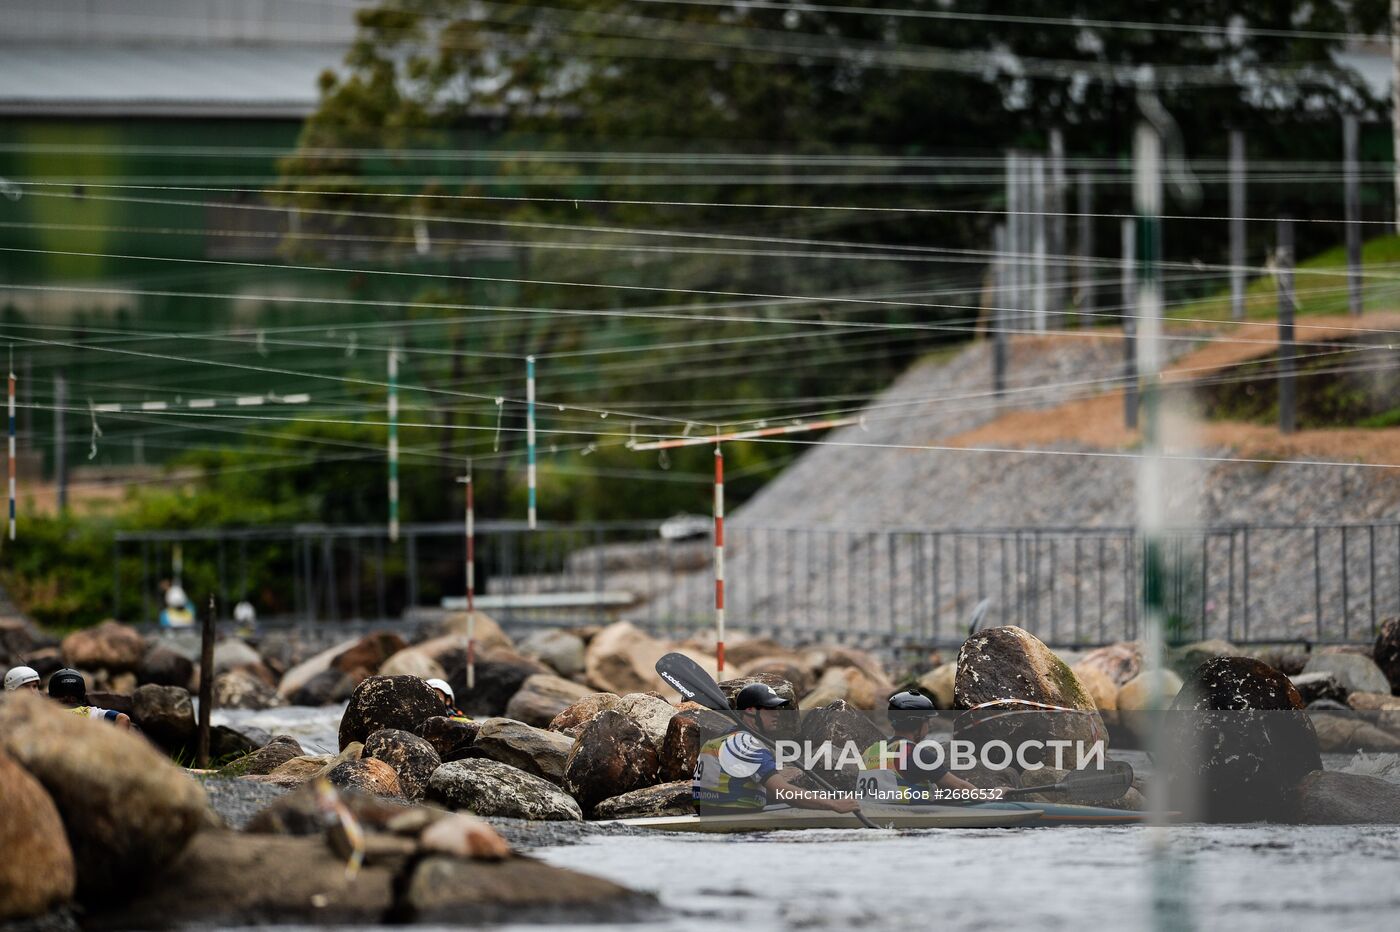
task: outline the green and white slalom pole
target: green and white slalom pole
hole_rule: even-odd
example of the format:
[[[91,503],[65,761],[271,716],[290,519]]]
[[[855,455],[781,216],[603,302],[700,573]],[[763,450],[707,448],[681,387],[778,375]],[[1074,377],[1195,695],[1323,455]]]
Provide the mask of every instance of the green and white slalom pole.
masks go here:
[[[388,435],[388,499],[389,539],[396,542],[399,537],[399,454],[398,431],[398,364],[397,347],[390,349],[388,356],[387,427]]]
[[[1136,321],[1137,376],[1140,381],[1141,452],[1138,473],[1138,521],[1143,549],[1143,576],[1141,598],[1142,635],[1149,660],[1159,668],[1164,658],[1164,601],[1162,529],[1164,522],[1162,442],[1161,437],[1160,356],[1162,301],[1160,272],[1162,189],[1161,171],[1162,148],[1159,130],[1145,122],[1137,126],[1134,149],[1134,184],[1137,294]]]

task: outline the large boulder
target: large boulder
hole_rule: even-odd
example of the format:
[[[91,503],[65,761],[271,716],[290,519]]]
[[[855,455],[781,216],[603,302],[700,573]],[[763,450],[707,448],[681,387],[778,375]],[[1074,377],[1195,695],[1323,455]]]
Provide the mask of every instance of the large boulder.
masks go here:
[[[49,649],[55,642],[51,638],[41,632],[33,623],[22,617],[0,617],[0,663],[7,669],[12,666],[22,664],[33,666],[32,658],[37,651]],[[45,671],[35,667],[43,676]]]
[[[475,613],[473,638],[478,651],[498,649],[514,652],[517,648],[512,640],[491,616],[479,610]],[[469,613],[463,611],[448,613],[436,627],[436,639],[465,639],[472,625]]]
[[[416,648],[408,648],[392,654],[379,668],[379,674],[388,676],[399,675],[410,675],[425,679],[447,679],[447,674],[443,667],[432,657],[425,652]]]
[[[1220,657],[1240,656],[1242,652],[1233,643],[1220,639],[1210,639],[1191,643],[1169,649],[1167,659],[1168,664],[1184,681],[1188,680],[1197,668],[1206,661]]]
[[[396,633],[387,631],[377,631],[364,636],[352,646],[335,656],[330,662],[330,668],[342,671],[357,683],[379,672],[381,665],[391,656],[407,646],[403,638]]]
[[[1154,696],[1156,696],[1156,707],[1162,709],[1169,708],[1182,687],[1182,679],[1172,670],[1143,671],[1119,688],[1115,701],[1116,709],[1121,712],[1142,712],[1154,710]]]
[[[327,772],[326,777],[333,785],[374,795],[390,797],[401,797],[405,795],[394,768],[385,761],[362,757],[361,759],[339,763]]]
[[[172,751],[190,746],[195,739],[196,725],[193,705],[189,692],[181,687],[146,685],[138,688],[133,695],[133,709],[132,718],[145,734],[161,746]]]
[[[557,786],[544,779],[498,761],[483,759],[469,759],[444,764],[435,771],[429,782],[428,797],[451,807],[470,810],[480,816],[554,821],[579,820],[583,817],[579,804]]]
[[[892,690],[887,682],[874,680],[859,668],[851,666],[831,666],[826,669],[812,691],[800,700],[799,709],[806,710],[819,708],[843,701],[854,707],[867,710],[883,708]]]
[[[523,655],[540,661],[548,666],[561,677],[572,677],[585,672],[585,646],[582,638],[573,632],[557,629],[534,632],[519,644],[519,652]]]
[[[767,656],[758,658],[739,667],[745,676],[772,676],[789,683],[795,695],[801,697],[810,692],[815,683],[813,672],[795,659],[782,656]]]
[[[1303,675],[1315,673],[1330,673],[1347,693],[1354,692],[1386,693],[1390,691],[1392,685],[1374,661],[1363,655],[1351,653],[1318,653],[1311,656],[1303,671]]]
[[[652,694],[642,693],[624,695],[612,708],[637,724],[652,743],[659,748],[664,740],[671,719],[677,712],[676,707]]]
[[[1349,692],[1332,673],[1322,671],[1292,675],[1290,679],[1306,706],[1317,700],[1329,700],[1345,704]]]
[[[886,736],[869,715],[862,713],[842,699],[801,716],[798,737],[802,746],[818,750],[829,746],[833,755],[831,769],[819,768],[818,773],[839,789],[854,789],[860,766],[840,759],[843,750],[851,746],[858,754]]]
[[[286,695],[287,700],[291,705],[308,706],[321,706],[335,704],[347,700],[352,695],[357,684],[353,678],[340,670],[328,668],[319,672]],[[283,695],[279,687],[279,696]]]
[[[528,677],[506,705],[504,712],[506,717],[540,728],[547,728],[557,715],[579,700],[593,692],[587,686],[549,674],[535,674]]]
[[[215,643],[213,665],[215,674],[223,673],[231,670],[249,668],[259,668],[263,666],[261,654],[242,639],[228,638]]]
[[[399,729],[381,729],[370,734],[364,743],[362,754],[363,758],[376,759],[389,764],[396,773],[404,797],[411,800],[421,798],[425,793],[428,781],[432,774],[443,761],[434,747],[422,737]]]
[[[220,773],[225,776],[266,775],[291,759],[303,756],[306,753],[294,737],[285,734],[276,736],[269,742],[260,748],[243,757],[230,762],[221,769]]]
[[[550,731],[507,719],[493,719],[482,722],[473,747],[487,758],[505,763],[560,785],[563,781],[565,765],[575,740],[561,733]]]
[[[74,860],[60,817],[52,799],[39,783],[4,752],[0,752],[0,849],[5,854],[0,859],[0,922],[40,915],[73,898],[76,880]]]
[[[261,677],[246,669],[234,669],[216,676],[212,685],[212,692],[215,708],[232,709],[262,710],[284,705],[283,701],[277,694]]]
[[[1118,642],[1088,651],[1074,666],[1077,674],[1084,678],[1083,670],[1095,669],[1105,675],[1113,684],[1116,689],[1136,677],[1142,671],[1143,661],[1141,646],[1138,642]]]
[[[768,673],[750,673],[739,677],[719,682],[718,687],[732,708],[739,692],[748,685],[760,683],[768,686],[795,709],[799,698],[793,683],[774,674]]]
[[[918,684],[922,692],[930,697],[941,711],[954,709],[954,698],[957,670],[956,663],[945,663],[920,677]]]
[[[78,717],[39,696],[11,695],[0,707],[0,746],[44,786],[61,815],[77,865],[78,897],[91,905],[139,889],[179,854],[195,831],[211,818],[200,786],[143,739],[101,723]]]
[[[414,730],[415,734],[425,739],[434,749],[444,762],[459,759],[460,753],[468,749],[473,745],[480,727],[479,723],[439,715],[424,720]]]
[[[410,732],[427,719],[443,713],[442,701],[433,689],[417,677],[405,676],[373,676],[366,679],[354,690],[341,721],[339,731],[339,744],[342,749],[352,742],[363,742],[370,734],[383,728],[395,728]]]
[[[695,713],[683,712],[672,717],[658,752],[658,778],[664,781],[688,780],[693,776],[698,759],[698,753],[704,742],[701,726]]]
[[[557,731],[576,738],[585,725],[604,710],[615,708],[622,698],[614,693],[592,693],[580,699],[559,713],[548,725],[548,730]]]
[[[959,653],[955,683],[955,706],[960,709],[970,709],[985,703],[1009,699],[1021,700],[1074,710],[1094,710],[1096,706],[1071,669],[1035,636],[1017,626],[1002,626],[977,632],[965,641]]]
[[[1099,665],[1085,665],[1081,662],[1072,668],[1081,685],[1101,712],[1116,710],[1118,686],[1112,678]]]
[[[136,671],[146,653],[146,641],[134,628],[108,619],[95,627],[72,632],[62,640],[62,652],[67,666],[90,670],[104,669],[112,673]]]
[[[1391,692],[1400,695],[1400,618],[1392,618],[1384,621],[1380,626],[1373,649],[1373,657],[1375,662],[1387,678],[1391,686]]]
[[[604,799],[656,784],[659,766],[657,749],[638,724],[616,710],[608,710],[598,714],[582,729],[566,761],[563,786],[587,812]]]
[[[278,694],[296,704],[312,704],[310,703],[296,703],[292,698],[295,693],[307,685],[312,679],[330,668],[331,661],[358,643],[358,639],[350,639],[340,643],[298,663],[286,671],[278,686]]]
[[[1318,739],[1299,694],[1286,675],[1252,658],[1218,657],[1202,664],[1184,684],[1167,719],[1167,752],[1164,757],[1172,806],[1191,817],[1223,822],[1285,820],[1293,814],[1295,795],[1306,774],[1322,768]]]
[[[1393,754],[1400,751],[1400,736],[1377,726],[1366,719],[1375,717],[1356,713],[1339,704],[1321,700],[1310,708],[1310,719],[1316,732],[1320,750],[1324,752],[1351,754],[1358,751],[1363,751]],[[1314,710],[1325,708],[1325,704],[1336,706],[1333,710],[1336,714],[1322,714]]]
[[[540,662],[520,656],[508,648],[496,647],[478,652],[475,662],[474,688],[467,688],[465,651],[456,650],[438,655],[439,659],[448,673],[448,681],[453,688],[458,706],[470,715],[497,716],[504,714],[510,701],[530,677],[541,674],[552,675],[551,671]]]
[[[793,652],[774,639],[767,637],[748,637],[734,638],[732,634],[726,645],[726,662],[737,668],[744,668],[760,658],[785,657],[794,657]]]
[[[194,664],[191,658],[162,642],[154,642],[146,651],[136,671],[139,683],[188,688],[192,685],[194,673]]]
[[[588,643],[585,654],[585,670],[588,684],[597,690],[622,694],[662,690],[665,686],[655,671],[655,663],[669,650],[666,644],[652,637],[628,622],[618,622],[605,627]]]
[[[1305,824],[1400,824],[1400,786],[1377,777],[1333,771],[1318,770],[1308,774],[1301,782],[1297,796],[1297,820]]]
[[[868,683],[876,702],[882,701],[895,691],[894,687],[882,663],[872,654],[866,651],[846,646],[838,646],[827,649],[825,661],[827,668],[848,668],[860,671]],[[853,698],[856,703],[861,703],[864,698],[863,694],[857,692]],[[858,707],[867,708],[863,703]]]
[[[690,779],[682,779],[628,792],[602,801],[594,807],[593,817],[600,820],[687,815],[695,813]]]

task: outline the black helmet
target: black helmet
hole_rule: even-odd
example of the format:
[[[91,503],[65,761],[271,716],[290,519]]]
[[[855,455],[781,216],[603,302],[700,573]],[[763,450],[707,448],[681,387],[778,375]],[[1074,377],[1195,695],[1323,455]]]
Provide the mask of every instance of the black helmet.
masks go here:
[[[896,693],[888,699],[889,721],[896,730],[911,731],[928,719],[928,714],[936,710],[936,706],[929,697],[912,689]]]
[[[86,683],[81,673],[75,670],[64,668],[53,674],[49,681],[48,692],[50,697],[55,699],[72,701],[80,705],[86,701]]]
[[[735,697],[734,704],[736,709],[741,711],[755,709],[778,709],[788,707],[790,703],[777,694],[771,687],[766,684],[760,682],[750,684],[742,688]]]

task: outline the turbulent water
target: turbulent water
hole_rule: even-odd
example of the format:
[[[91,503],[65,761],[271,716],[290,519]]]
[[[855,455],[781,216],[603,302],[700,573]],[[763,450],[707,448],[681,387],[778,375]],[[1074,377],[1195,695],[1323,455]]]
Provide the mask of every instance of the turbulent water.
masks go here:
[[[913,928],[947,930],[1000,930],[1013,927],[1086,932],[1149,929],[1268,930],[1314,925],[1331,930],[1380,930],[1400,926],[1400,829],[1393,827],[1313,827],[1255,825],[1178,827],[1162,830],[1134,827],[891,832],[865,830],[785,832],[754,836],[596,836],[531,852],[550,863],[595,874],[656,895],[664,912],[644,927],[671,932],[747,929]],[[309,752],[334,748],[341,707],[291,708],[260,712],[216,711],[215,721],[296,735]],[[561,928],[529,925],[519,930]]]

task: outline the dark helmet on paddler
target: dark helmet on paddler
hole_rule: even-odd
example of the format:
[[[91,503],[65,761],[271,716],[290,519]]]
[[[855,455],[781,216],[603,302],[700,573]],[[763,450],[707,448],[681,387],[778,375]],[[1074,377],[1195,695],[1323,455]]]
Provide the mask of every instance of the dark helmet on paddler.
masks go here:
[[[899,731],[913,731],[929,718],[929,714],[937,709],[930,697],[911,689],[893,694],[888,701],[888,717],[892,727]]]
[[[736,696],[734,702],[735,708],[740,711],[759,709],[769,710],[786,708],[790,706],[789,701],[781,697],[769,685],[762,683],[751,683],[740,690]]]

